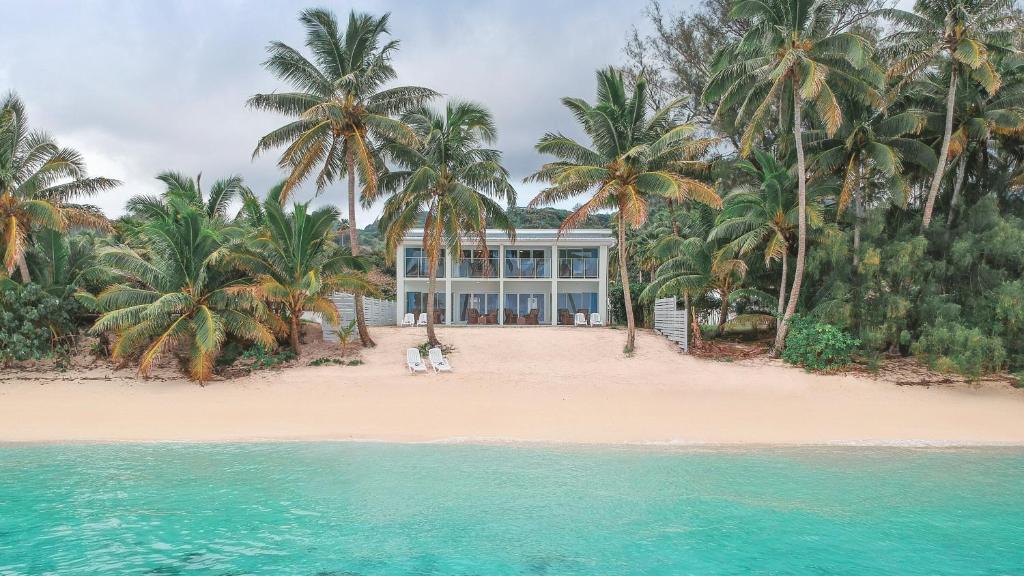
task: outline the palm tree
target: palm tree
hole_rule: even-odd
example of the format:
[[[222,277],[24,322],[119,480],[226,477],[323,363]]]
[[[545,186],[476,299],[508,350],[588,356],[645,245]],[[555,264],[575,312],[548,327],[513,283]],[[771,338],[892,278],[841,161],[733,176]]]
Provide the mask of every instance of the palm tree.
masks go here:
[[[882,84],[882,74],[871,65],[871,47],[867,40],[851,32],[834,32],[832,20],[841,4],[838,0],[736,0],[729,17],[749,21],[750,27],[739,42],[721,51],[703,97],[705,101],[719,101],[716,118],[735,111],[735,125],[747,125],[740,141],[741,156],[748,156],[756,138],[763,136],[769,122],[773,120],[773,105],[778,111],[780,130],[790,119],[797,158],[798,206],[798,236],[794,278],[781,329],[777,331],[775,350],[779,354],[784,346],[789,320],[795,311],[801,288],[805,264],[807,236],[807,175],[803,142],[803,110],[805,101],[813,101],[815,113],[830,137],[837,132],[844,121],[840,97],[860,100],[869,105],[880,107],[884,101],[877,88]]]
[[[936,158],[930,147],[918,140],[906,136],[919,134],[926,123],[926,114],[920,110],[908,110],[891,116],[853,104],[855,111],[832,138],[824,137],[813,145],[817,152],[811,162],[811,170],[823,176],[838,175],[843,183],[837,201],[837,217],[852,203],[854,207],[853,265],[857,267],[860,247],[860,228],[869,189],[877,189],[897,194],[904,202],[909,195],[909,184],[904,177],[904,162],[929,170],[934,170]]]
[[[562,102],[573,113],[591,142],[589,147],[559,133],[548,133],[536,144],[539,152],[557,157],[557,161],[546,164],[529,179],[550,184],[531,201],[530,206],[560,202],[588,194],[589,198],[565,219],[559,230],[563,232],[577,226],[598,210],[615,209],[620,279],[623,287],[627,322],[626,352],[631,353],[635,347],[635,326],[630,289],[625,230],[641,226],[648,219],[648,199],[658,196],[680,203],[688,199],[718,207],[722,202],[711,186],[679,173],[692,159],[703,154],[709,141],[690,139],[695,130],[692,125],[675,123],[670,117],[681,102],[675,101],[652,113],[648,113],[647,81],[638,77],[629,95],[621,71],[610,68],[597,71],[597,103],[593,106],[578,98],[563,98]]]
[[[22,101],[14,94],[9,92],[0,104],[0,239],[3,256],[3,270],[9,277],[17,264],[23,284],[32,279],[25,256],[32,232],[41,229],[51,229],[63,232],[75,228],[105,229],[110,225],[97,207],[73,203],[72,200],[114,188],[120,184],[117,180],[88,176],[84,160],[79,152],[70,148],[62,148],[47,134],[29,129],[28,119]]]
[[[715,217],[711,210],[701,207],[688,211],[688,216],[682,235],[670,234],[660,239],[654,251],[661,262],[652,281],[641,295],[641,299],[649,301],[663,294],[683,294],[688,304],[712,294],[721,298],[720,306],[719,328],[727,321],[730,296],[742,284],[748,269],[746,262],[736,254],[731,245],[721,246],[710,234]],[[689,313],[693,338],[693,348],[700,349],[703,345],[697,314]]]
[[[258,343],[269,348],[276,347],[276,340],[267,325],[267,311],[251,280],[226,266],[232,251],[239,243],[243,233],[240,229],[220,226],[209,218],[205,210],[182,204],[175,211],[172,218],[147,220],[138,231],[139,238],[146,248],[145,255],[127,246],[118,246],[101,251],[100,261],[126,280],[104,290],[97,298],[98,304],[105,312],[90,330],[94,335],[114,331],[117,337],[111,357],[122,362],[140,356],[139,373],[147,376],[155,359],[168,352],[188,350],[189,376],[202,383],[211,377],[214,362],[227,335]]]
[[[799,204],[796,177],[787,165],[780,162],[765,151],[754,148],[753,153],[756,164],[748,160],[739,160],[733,165],[754,180],[756,188],[744,185],[732,190],[724,199],[723,209],[707,236],[709,241],[727,241],[733,253],[742,258],[761,250],[766,268],[776,259],[781,263],[776,326],[780,330],[785,306],[785,293],[788,282],[788,256],[799,227]],[[810,227],[817,228],[824,222],[823,209],[819,201],[821,197],[834,191],[835,187],[825,182],[811,182],[808,187],[805,211]]]
[[[295,203],[291,213],[286,213],[277,198],[272,195],[263,203],[263,214],[265,225],[259,235],[247,243],[247,247],[232,257],[232,261],[254,278],[258,284],[260,295],[273,307],[281,307],[289,319],[288,332],[290,345],[297,356],[300,351],[301,315],[307,311],[319,314],[328,322],[336,325],[340,322],[336,307],[329,299],[329,295],[340,290],[357,290],[363,292],[372,292],[373,287],[361,273],[367,266],[357,257],[351,257],[347,251],[337,247],[331,239],[338,215],[337,209],[325,207],[310,212],[308,204]]]
[[[281,113],[292,118],[288,123],[262,137],[256,146],[254,157],[267,150],[285,147],[278,165],[290,172],[279,197],[286,202],[296,186],[314,176],[317,192],[346,175],[348,186],[348,230],[352,256],[359,255],[358,229],[356,223],[356,173],[364,186],[359,193],[364,199],[376,197],[377,173],[381,166],[377,149],[382,140],[411,138],[411,129],[391,116],[416,108],[437,94],[433,90],[419,87],[382,87],[396,77],[390,58],[399,45],[397,40],[383,42],[388,33],[388,14],[378,18],[367,14],[350,13],[346,30],[341,31],[333,13],[323,9],[307,9],[298,18],[306,30],[306,45],[314,56],[310,61],[299,51],[281,42],[272,42],[268,49],[270,56],[263,64],[270,72],[293,87],[295,91],[258,94],[248,100],[251,108]],[[355,306],[359,335],[364,346],[375,345],[366,327],[361,293],[355,292]]]
[[[432,346],[439,343],[434,330],[434,310],[438,263],[444,248],[457,260],[461,259],[463,239],[473,238],[486,253],[486,228],[491,225],[505,232],[513,240],[516,230],[499,200],[509,207],[515,205],[515,190],[508,181],[508,173],[501,165],[501,152],[485,147],[496,141],[496,130],[490,112],[476,103],[449,101],[443,111],[422,108],[406,115],[403,120],[415,131],[416,145],[393,141],[387,148],[400,168],[381,176],[381,190],[394,193],[386,201],[379,225],[385,234],[388,255],[392,258],[405,233],[419,222],[420,215],[425,215],[423,245],[428,261],[427,336]]]
[[[938,160],[930,186],[923,214],[922,224],[925,229],[931,222],[936,198],[944,175],[949,154],[959,76],[966,75],[992,95],[999,90],[1002,81],[995,62],[998,57],[1012,51],[1013,40],[1021,24],[1013,12],[1013,0],[916,0],[913,12],[896,9],[882,10],[883,14],[895,24],[898,29],[886,38],[886,55],[893,63],[888,71],[888,76],[912,80],[932,66],[948,66],[950,70],[946,101],[945,122]]]
[[[223,223],[229,220],[227,211],[234,199],[251,196],[251,191],[245,185],[241,176],[234,175],[215,181],[207,194],[203,192],[201,184],[202,174],[193,179],[178,172],[166,171],[158,174],[157,179],[164,183],[166,188],[162,195],[136,195],[128,200],[126,210],[130,216],[140,221],[158,218],[167,218],[176,210],[184,206],[189,206],[201,211],[212,221]]]

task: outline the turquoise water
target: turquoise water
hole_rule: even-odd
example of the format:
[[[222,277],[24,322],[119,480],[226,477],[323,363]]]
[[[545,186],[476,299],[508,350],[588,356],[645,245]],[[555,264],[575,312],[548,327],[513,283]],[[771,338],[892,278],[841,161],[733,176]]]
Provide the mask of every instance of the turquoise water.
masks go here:
[[[0,448],[0,575],[90,574],[209,575],[735,575],[1006,575],[1024,573],[1024,450],[980,450],[843,449],[660,450],[492,446],[299,443],[246,445],[19,446]]]

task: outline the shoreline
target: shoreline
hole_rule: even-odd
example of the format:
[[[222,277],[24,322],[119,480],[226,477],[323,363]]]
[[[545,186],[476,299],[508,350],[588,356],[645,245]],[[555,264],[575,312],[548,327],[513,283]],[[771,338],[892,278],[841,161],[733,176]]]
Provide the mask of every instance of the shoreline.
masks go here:
[[[365,442],[415,444],[546,445],[694,448],[772,446],[955,448],[1024,446],[1024,391],[993,383],[905,386],[856,375],[815,375],[774,361],[712,362],[680,354],[665,340],[646,331],[638,334],[638,352],[630,359],[621,355],[622,332],[610,329],[554,328],[541,331],[476,328],[440,329],[441,340],[454,345],[453,373],[409,375],[404,366],[405,349],[423,342],[422,330],[378,327],[380,346],[362,352],[363,366],[299,366],[280,371],[260,371],[244,378],[211,382],[204,387],[176,378],[136,380],[129,371],[68,375],[68,379],[46,380],[15,373],[0,385],[0,446],[18,444]]]

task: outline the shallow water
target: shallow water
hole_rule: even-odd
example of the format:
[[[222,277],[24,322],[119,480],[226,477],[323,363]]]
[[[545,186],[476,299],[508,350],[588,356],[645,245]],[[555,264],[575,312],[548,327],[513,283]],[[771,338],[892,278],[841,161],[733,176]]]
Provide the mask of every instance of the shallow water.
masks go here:
[[[790,448],[653,450],[598,448],[320,443],[286,444],[22,446],[0,448],[0,575],[84,574],[217,575],[683,575],[738,574],[807,575],[991,575],[1024,574],[1024,451],[1015,449]]]

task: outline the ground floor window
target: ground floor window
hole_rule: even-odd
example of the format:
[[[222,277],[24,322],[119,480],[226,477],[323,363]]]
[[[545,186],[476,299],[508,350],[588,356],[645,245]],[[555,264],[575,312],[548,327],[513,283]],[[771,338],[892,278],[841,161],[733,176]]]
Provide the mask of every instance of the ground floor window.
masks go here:
[[[574,317],[577,312],[583,313],[589,322],[591,313],[598,312],[598,294],[595,292],[568,292],[558,294],[558,323],[564,325],[570,325],[574,324]]]
[[[499,298],[498,293],[465,293],[458,295],[458,321],[470,324],[498,324]]]
[[[543,324],[547,322],[546,309],[546,293],[506,293],[505,298],[504,324],[517,324],[532,325]]]
[[[419,314],[427,312],[427,299],[428,293],[424,292],[406,292],[405,305],[405,313],[412,313],[417,321],[419,320]],[[434,323],[439,324],[445,322],[446,303],[445,294],[441,292],[435,293],[434,316]]]

